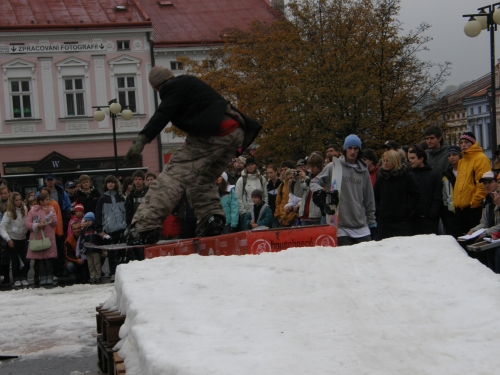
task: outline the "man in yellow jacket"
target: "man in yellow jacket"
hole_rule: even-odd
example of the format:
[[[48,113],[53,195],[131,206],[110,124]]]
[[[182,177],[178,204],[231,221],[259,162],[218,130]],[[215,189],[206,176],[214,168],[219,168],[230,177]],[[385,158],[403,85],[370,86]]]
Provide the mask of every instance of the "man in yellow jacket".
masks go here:
[[[461,135],[459,143],[463,157],[458,164],[458,171],[453,196],[455,207],[455,212],[460,225],[460,230],[464,235],[469,229],[478,225],[481,219],[482,209],[482,203],[487,194],[482,183],[479,182],[484,173],[491,171],[492,166],[490,161],[476,141],[474,133],[470,132],[466,132]]]

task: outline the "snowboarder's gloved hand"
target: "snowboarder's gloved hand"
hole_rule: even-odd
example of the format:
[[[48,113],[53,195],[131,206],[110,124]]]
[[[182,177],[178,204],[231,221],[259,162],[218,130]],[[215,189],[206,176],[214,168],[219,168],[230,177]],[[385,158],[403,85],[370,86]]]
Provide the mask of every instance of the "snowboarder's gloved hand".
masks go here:
[[[368,224],[368,227],[371,228],[377,228],[377,223],[375,222]]]
[[[322,210],[326,203],[326,192],[323,190],[319,190],[314,192],[312,197],[313,201],[313,203],[317,206]]]
[[[134,145],[129,149],[125,158],[125,161],[128,163],[137,160],[140,156],[141,153],[144,148],[144,145],[148,143],[148,139],[145,135],[141,134],[140,134],[134,143]]]

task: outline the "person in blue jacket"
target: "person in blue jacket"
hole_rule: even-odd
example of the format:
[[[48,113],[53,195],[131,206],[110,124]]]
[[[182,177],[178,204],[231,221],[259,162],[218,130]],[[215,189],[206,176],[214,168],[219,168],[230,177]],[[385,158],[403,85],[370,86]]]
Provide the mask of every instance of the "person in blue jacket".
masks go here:
[[[234,185],[228,185],[228,176],[226,172],[223,172],[222,174],[216,181],[218,188],[222,206],[226,217],[226,222],[224,230],[225,234],[238,231],[239,211],[239,207],[237,198],[234,189]]]
[[[268,205],[268,204],[263,201],[263,193],[261,189],[256,189],[251,193],[251,197],[254,204],[250,209],[245,215],[244,219],[245,227],[250,230],[259,227],[266,227],[271,228],[272,225],[273,215],[272,211]]]

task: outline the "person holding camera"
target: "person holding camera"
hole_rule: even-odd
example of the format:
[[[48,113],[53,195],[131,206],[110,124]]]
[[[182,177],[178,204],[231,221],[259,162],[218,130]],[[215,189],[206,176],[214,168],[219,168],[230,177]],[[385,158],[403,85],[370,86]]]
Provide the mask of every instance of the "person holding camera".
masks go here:
[[[304,170],[298,171],[299,182],[295,183],[300,185],[303,190],[301,198],[299,212],[300,226],[318,225],[321,223],[322,209],[312,202],[312,192],[310,188],[310,182],[323,170],[324,160],[322,155],[317,152],[313,152],[307,159],[306,163],[309,173]]]
[[[345,138],[343,149],[343,155],[339,159],[342,170],[342,184],[341,184],[338,228],[337,236],[338,246],[351,245],[371,240],[370,227],[376,227],[375,212],[375,203],[373,190],[370,177],[367,166],[361,159],[361,139],[356,135],[352,134]],[[324,188],[330,189],[334,165],[330,162],[310,183],[310,188],[313,193],[313,202],[324,209],[327,194]]]

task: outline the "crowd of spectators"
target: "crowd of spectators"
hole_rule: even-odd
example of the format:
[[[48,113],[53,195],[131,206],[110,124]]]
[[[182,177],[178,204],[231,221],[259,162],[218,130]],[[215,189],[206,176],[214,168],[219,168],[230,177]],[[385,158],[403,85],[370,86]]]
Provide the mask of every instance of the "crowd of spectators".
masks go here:
[[[446,143],[438,126],[431,126],[425,132],[425,142],[401,147],[390,139],[377,150],[363,149],[361,139],[354,133],[345,138],[342,147],[328,145],[324,151],[315,151],[303,159],[285,161],[280,164],[267,164],[261,169],[253,155],[236,157],[216,182],[226,218],[225,233],[247,230],[303,226],[332,223],[336,218],[338,245],[342,246],[399,236],[426,234],[450,235],[456,238],[483,228],[482,234],[469,241],[459,241],[467,252],[467,244],[489,237],[494,240],[500,237],[500,198],[497,169],[483,152],[472,132],[466,132],[460,137],[459,146],[451,146]],[[101,246],[124,243],[123,234],[157,176],[137,170],[131,177],[121,178],[111,175],[105,178],[102,188],[93,186],[91,177],[83,173],[76,181],[59,182],[53,174],[47,174],[39,191],[28,191],[24,199],[18,192],[10,192],[6,180],[0,182],[0,213],[1,285],[19,287],[30,285],[27,276],[33,261],[35,284],[54,285],[61,276],[73,275],[80,283],[100,283],[103,276],[101,267],[107,258],[109,265],[109,277],[113,280],[117,265],[144,258],[143,247],[106,251]],[[194,238],[196,232],[196,219],[185,195],[163,223],[162,239]],[[498,249],[467,253],[495,272],[500,273],[500,244]],[[338,216],[325,215],[324,194],[335,189],[339,190]],[[30,250],[29,241],[42,239],[42,235],[50,241],[50,247],[36,251]],[[333,168],[342,168],[341,186],[332,186]]]

